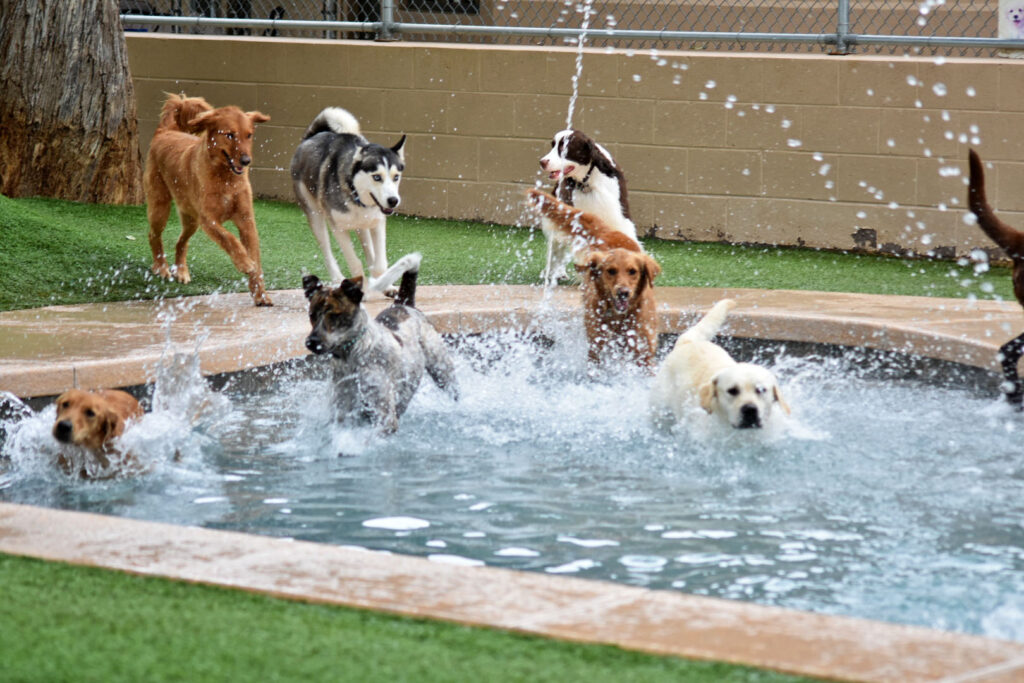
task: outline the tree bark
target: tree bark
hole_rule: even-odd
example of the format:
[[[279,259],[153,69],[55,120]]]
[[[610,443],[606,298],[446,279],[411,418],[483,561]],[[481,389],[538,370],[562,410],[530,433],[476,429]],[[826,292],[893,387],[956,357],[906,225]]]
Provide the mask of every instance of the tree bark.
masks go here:
[[[0,0],[0,193],[11,197],[44,196],[88,202],[142,204],[142,163],[139,148],[134,89],[129,73],[125,40],[115,0]]]

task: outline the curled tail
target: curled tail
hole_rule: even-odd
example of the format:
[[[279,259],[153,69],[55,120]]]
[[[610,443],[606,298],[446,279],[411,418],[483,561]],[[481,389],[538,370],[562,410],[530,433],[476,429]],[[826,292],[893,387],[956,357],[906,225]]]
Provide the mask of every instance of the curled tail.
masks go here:
[[[303,135],[303,141],[321,132],[329,131],[338,134],[347,134],[361,136],[361,130],[358,121],[349,111],[339,107],[328,107],[321,111],[313,120]]]
[[[709,341],[713,339],[724,323],[729,311],[737,305],[733,299],[724,299],[717,302],[700,320],[681,335],[680,339],[696,341]]]
[[[1024,260],[1024,233],[1006,224],[996,216],[986,197],[983,164],[977,153],[973,149],[969,151],[969,174],[968,207],[977,218],[979,226],[1013,261]]]
[[[367,287],[369,291],[383,292],[401,278],[398,292],[395,298],[395,303],[415,307],[415,295],[418,272],[422,257],[421,253],[415,252],[404,256],[397,261],[380,277],[371,279]]]
[[[183,94],[166,93],[167,97],[163,106],[158,124],[158,129],[173,130],[195,134],[199,130],[189,124],[199,114],[214,109],[203,97],[189,97]]]

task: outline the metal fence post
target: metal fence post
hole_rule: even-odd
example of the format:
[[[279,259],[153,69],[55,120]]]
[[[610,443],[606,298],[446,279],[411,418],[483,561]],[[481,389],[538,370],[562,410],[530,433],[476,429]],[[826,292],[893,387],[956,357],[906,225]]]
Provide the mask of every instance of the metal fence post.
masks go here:
[[[847,37],[850,32],[850,0],[837,0],[837,31],[835,48],[832,54],[841,55],[849,54],[849,45],[847,41]]]
[[[379,41],[392,41],[398,39],[393,35],[392,26],[394,23],[394,0],[380,0],[380,15],[381,25],[376,39]]]

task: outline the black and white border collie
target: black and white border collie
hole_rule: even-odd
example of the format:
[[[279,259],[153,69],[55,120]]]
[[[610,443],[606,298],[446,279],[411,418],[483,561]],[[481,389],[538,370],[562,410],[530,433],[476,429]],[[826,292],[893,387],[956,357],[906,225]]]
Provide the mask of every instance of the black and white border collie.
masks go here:
[[[550,151],[538,160],[542,169],[555,184],[553,193],[561,200],[583,211],[596,215],[611,227],[637,240],[636,228],[630,217],[626,180],[621,169],[607,150],[586,134],[576,129],[568,129],[556,133],[552,138]],[[542,219],[541,225],[548,242],[547,262],[541,278],[547,286],[555,284],[558,279],[566,277],[566,265],[572,257],[572,241],[563,232],[550,225],[547,219]]]

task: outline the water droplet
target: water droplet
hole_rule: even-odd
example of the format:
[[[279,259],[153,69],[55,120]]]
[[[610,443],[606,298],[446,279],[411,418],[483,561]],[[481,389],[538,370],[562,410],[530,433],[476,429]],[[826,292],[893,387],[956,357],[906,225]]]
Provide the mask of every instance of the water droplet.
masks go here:
[[[945,85],[941,83],[935,83],[932,88],[933,92],[938,96],[945,96],[947,93],[947,89]]]
[[[802,140],[792,138],[787,140],[787,146],[791,148],[797,148],[802,146]]]
[[[716,83],[714,80],[710,80],[706,82],[705,87],[706,89],[711,90],[715,88],[716,87]]]

